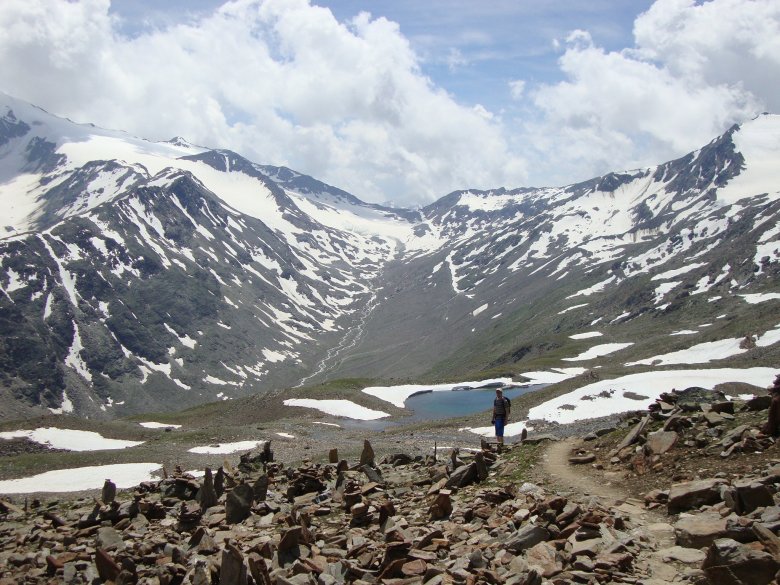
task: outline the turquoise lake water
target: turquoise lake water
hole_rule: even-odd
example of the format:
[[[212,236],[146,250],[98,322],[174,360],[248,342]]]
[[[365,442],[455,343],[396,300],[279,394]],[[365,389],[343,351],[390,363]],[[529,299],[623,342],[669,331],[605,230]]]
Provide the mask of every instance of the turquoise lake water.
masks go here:
[[[405,403],[406,408],[413,411],[410,416],[404,417],[403,422],[443,419],[463,416],[492,409],[493,402],[495,398],[495,388],[442,392],[431,392],[410,397]],[[521,387],[503,388],[503,394],[511,400],[518,396],[537,390],[545,386],[544,383]],[[485,425],[490,425],[489,415]]]
[[[347,427],[355,427],[379,430],[394,425],[429,420],[438,420],[464,416],[485,411],[491,410],[495,396],[495,388],[481,388],[477,389],[450,391],[428,392],[415,395],[408,398],[405,403],[405,408],[409,414],[396,422],[392,422],[382,419],[371,421],[363,421],[344,419],[339,423]],[[527,386],[503,388],[503,394],[511,400],[516,397],[544,388],[547,384],[536,384]],[[490,426],[490,415],[486,414],[484,422],[484,426]]]

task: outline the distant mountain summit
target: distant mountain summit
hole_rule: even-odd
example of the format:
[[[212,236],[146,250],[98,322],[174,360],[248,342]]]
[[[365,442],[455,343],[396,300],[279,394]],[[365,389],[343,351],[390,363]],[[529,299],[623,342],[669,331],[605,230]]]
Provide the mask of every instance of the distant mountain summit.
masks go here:
[[[741,295],[779,293],[780,117],[767,114],[728,132],[692,154],[652,168],[608,174],[583,183],[557,188],[454,192],[419,211],[366,204],[353,195],[290,169],[256,164],[231,151],[201,148],[179,137],[158,143],[57,118],[25,102],[2,95],[0,99],[0,196],[4,210],[0,224],[0,396],[7,419],[46,409],[92,416],[117,416],[148,410],[166,410],[334,377],[439,378],[499,370],[517,374],[530,367],[559,364],[575,333],[589,327],[602,329],[605,337],[631,339],[633,355],[645,357],[669,341],[672,330],[688,323],[703,337],[760,334],[778,325],[780,302],[747,303]],[[773,360],[775,347],[762,348],[755,359]]]

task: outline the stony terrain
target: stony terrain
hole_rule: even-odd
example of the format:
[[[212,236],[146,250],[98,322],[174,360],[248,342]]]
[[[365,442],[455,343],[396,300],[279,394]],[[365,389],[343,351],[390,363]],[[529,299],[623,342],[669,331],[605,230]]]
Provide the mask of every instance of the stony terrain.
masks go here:
[[[359,455],[346,459],[333,448],[326,461],[289,465],[275,458],[270,444],[239,459],[228,457],[218,469],[199,479],[173,469],[165,478],[119,494],[109,480],[101,493],[74,500],[5,499],[0,505],[0,583],[82,583],[93,582],[170,584],[321,583],[515,583],[519,584],[630,583],[649,585],[676,582],[746,585],[772,583],[780,566],[780,508],[776,491],[780,481],[776,444],[758,428],[766,415],[766,400],[727,404],[717,396],[700,404],[695,390],[666,395],[638,420],[630,417],[614,428],[562,441],[539,435],[501,450],[484,442],[479,449],[413,456],[404,452],[404,443],[378,456],[367,441]]]

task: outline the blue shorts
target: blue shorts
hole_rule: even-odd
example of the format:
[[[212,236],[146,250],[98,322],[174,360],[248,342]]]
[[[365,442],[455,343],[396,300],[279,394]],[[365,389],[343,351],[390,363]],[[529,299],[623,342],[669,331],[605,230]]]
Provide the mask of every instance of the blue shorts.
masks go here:
[[[503,437],[504,433],[504,417],[495,417],[494,422],[495,429],[495,433],[496,437]]]

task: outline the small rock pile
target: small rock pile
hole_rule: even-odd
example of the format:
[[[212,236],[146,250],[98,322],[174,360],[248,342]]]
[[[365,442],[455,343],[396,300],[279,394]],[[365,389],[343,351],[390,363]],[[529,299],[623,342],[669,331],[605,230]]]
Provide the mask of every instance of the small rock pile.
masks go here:
[[[462,584],[561,585],[608,583],[638,583],[650,574],[638,557],[646,543],[625,508],[606,509],[591,497],[578,501],[527,483],[518,486],[507,479],[510,458],[519,447],[508,447],[498,454],[486,445],[475,452],[452,451],[446,460],[398,453],[386,456],[378,464],[368,441],[357,464],[342,460],[333,449],[328,464],[305,463],[293,469],[266,457],[244,457],[235,469],[228,463],[199,479],[177,470],[158,482],[147,482],[117,499],[115,486],[108,480],[99,500],[35,502],[25,510],[7,502],[0,504],[0,583],[99,583],[159,585],[237,585],[371,583],[418,584]]]
[[[759,426],[739,425],[727,430],[728,424],[735,420],[735,410],[740,404],[743,411],[758,411],[767,409],[771,399],[767,396],[758,396],[744,403],[726,399],[722,393],[698,388],[690,388],[686,390],[665,393],[649,407],[649,411],[631,430],[613,452],[610,462],[615,465],[625,464],[640,475],[663,466],[663,456],[679,444],[688,447],[718,452],[721,457],[726,458],[735,454],[762,451],[772,446],[774,442],[773,438],[764,434]],[[658,430],[647,432],[653,421],[662,421],[662,425]]]
[[[777,582],[780,575],[780,539],[775,535],[780,529],[780,461],[769,460],[760,468],[735,475],[721,471],[710,477],[697,477],[671,484],[670,489],[655,489],[645,494],[645,503],[649,509],[664,509],[671,517],[675,548],[664,552],[670,558],[690,565],[685,577],[692,582],[716,585],[764,585]],[[759,424],[739,424],[734,415],[762,411],[769,407],[770,397],[761,395],[746,402],[728,400],[720,393],[698,388],[691,388],[683,391],[666,393],[650,406],[647,414],[637,421],[610,455],[610,462],[640,476],[659,470],[677,461],[681,448],[689,448],[687,455],[711,456],[723,460],[762,452],[774,446],[774,439],[764,434]],[[581,458],[589,453],[581,450],[577,456]],[[754,417],[754,422],[763,417]]]

